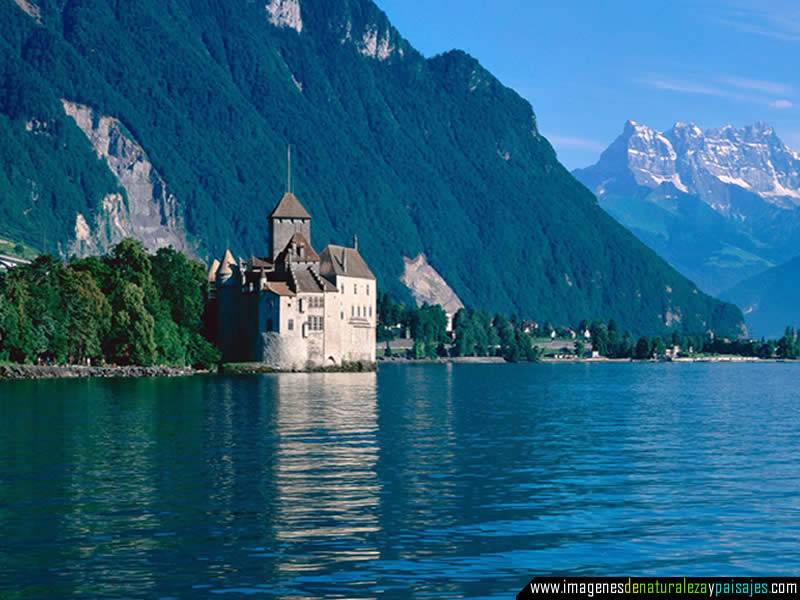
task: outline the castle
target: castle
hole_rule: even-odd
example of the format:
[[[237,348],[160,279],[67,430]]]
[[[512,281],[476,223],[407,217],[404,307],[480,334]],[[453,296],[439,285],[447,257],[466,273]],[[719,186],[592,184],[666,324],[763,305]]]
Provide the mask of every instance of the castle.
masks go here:
[[[215,258],[209,271],[212,308],[216,310],[216,337],[225,362],[259,362],[277,370],[303,370],[359,362],[374,363],[376,359],[376,279],[359,252],[356,237],[352,247],[329,245],[318,255],[311,243],[311,217],[292,191],[288,190],[269,216],[270,256],[263,258],[253,257],[246,261],[236,260],[228,249],[221,261]]]

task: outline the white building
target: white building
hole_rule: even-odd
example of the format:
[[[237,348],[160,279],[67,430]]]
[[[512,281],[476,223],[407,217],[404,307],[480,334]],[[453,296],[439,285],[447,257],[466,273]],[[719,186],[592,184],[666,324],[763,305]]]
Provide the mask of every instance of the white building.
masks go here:
[[[376,279],[359,253],[356,238],[352,247],[329,245],[318,255],[311,243],[311,217],[293,193],[287,192],[269,216],[270,256],[237,262],[229,251],[212,265],[209,274],[217,309],[217,338],[225,362],[260,362],[279,370],[303,370],[358,362],[374,364],[376,357]]]

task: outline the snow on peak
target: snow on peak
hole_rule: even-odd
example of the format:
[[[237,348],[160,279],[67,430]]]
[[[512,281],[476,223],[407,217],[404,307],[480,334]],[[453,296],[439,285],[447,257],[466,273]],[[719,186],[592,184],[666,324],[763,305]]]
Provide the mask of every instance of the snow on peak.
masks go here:
[[[295,29],[298,33],[302,32],[303,25],[299,0],[271,0],[265,5],[269,20],[272,24],[278,27]]]
[[[654,188],[669,182],[681,191],[695,194],[717,210],[726,211],[731,205],[729,186],[735,186],[757,194],[768,203],[783,207],[800,206],[800,155],[790,149],[776,136],[773,128],[765,123],[739,128],[729,124],[716,129],[702,130],[693,123],[677,122],[669,131],[661,132],[634,121],[628,121],[618,143],[623,143],[626,150],[627,167],[639,185]]]

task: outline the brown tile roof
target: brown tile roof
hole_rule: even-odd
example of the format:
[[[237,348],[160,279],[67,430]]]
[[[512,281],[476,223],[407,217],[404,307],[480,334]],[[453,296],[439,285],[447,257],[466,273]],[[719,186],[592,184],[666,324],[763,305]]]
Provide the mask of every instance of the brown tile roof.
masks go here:
[[[275,260],[275,264],[284,263],[288,255],[290,262],[319,262],[321,259],[302,233],[297,232],[292,236],[287,245],[278,255]],[[289,252],[293,244],[297,247],[298,254],[293,254]],[[300,256],[299,252],[302,247],[304,256]]]
[[[249,266],[252,268],[270,269],[273,267],[273,263],[269,260],[256,257],[252,257],[249,261]]]
[[[294,194],[288,191],[282,198],[270,215],[270,218],[284,218],[311,219],[309,214]]]
[[[329,245],[323,251],[320,257],[320,273],[324,276],[329,278],[336,275],[358,278],[375,280],[375,277],[358,251],[354,248],[333,245]]]
[[[267,289],[272,292],[279,296],[288,296],[292,297],[296,295],[294,291],[292,291],[287,282],[283,281],[267,281],[266,286]]]

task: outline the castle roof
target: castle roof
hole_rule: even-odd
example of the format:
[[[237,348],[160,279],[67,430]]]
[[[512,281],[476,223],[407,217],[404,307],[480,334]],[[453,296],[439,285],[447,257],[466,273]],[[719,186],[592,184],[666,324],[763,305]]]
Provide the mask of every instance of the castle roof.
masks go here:
[[[271,269],[273,266],[273,262],[265,258],[251,257],[248,263],[251,268],[266,269]]]
[[[311,219],[309,214],[294,194],[288,191],[282,198],[270,215],[271,218]]]
[[[286,246],[278,255],[275,259],[275,264],[283,263],[288,257],[289,262],[320,262],[320,257],[302,233],[296,232],[290,239]]]
[[[312,267],[306,267],[291,271],[292,277],[293,289],[298,293],[320,293],[324,291],[336,291],[336,287],[325,279],[317,274]]]
[[[224,255],[222,262],[218,268],[217,273],[223,275],[228,275],[232,274],[232,268],[236,263],[236,262],[230,250],[228,248]]]
[[[289,284],[285,281],[267,281],[266,286],[268,290],[274,293],[279,296],[286,296],[293,297],[297,294],[290,288]]]
[[[209,270],[208,275],[208,281],[213,283],[216,279],[217,272],[220,266],[220,261],[215,258],[212,263]]]
[[[357,249],[334,245],[328,245],[323,251],[320,257],[320,273],[324,276],[328,277],[336,275],[357,278],[375,280],[375,277],[360,254]]]

